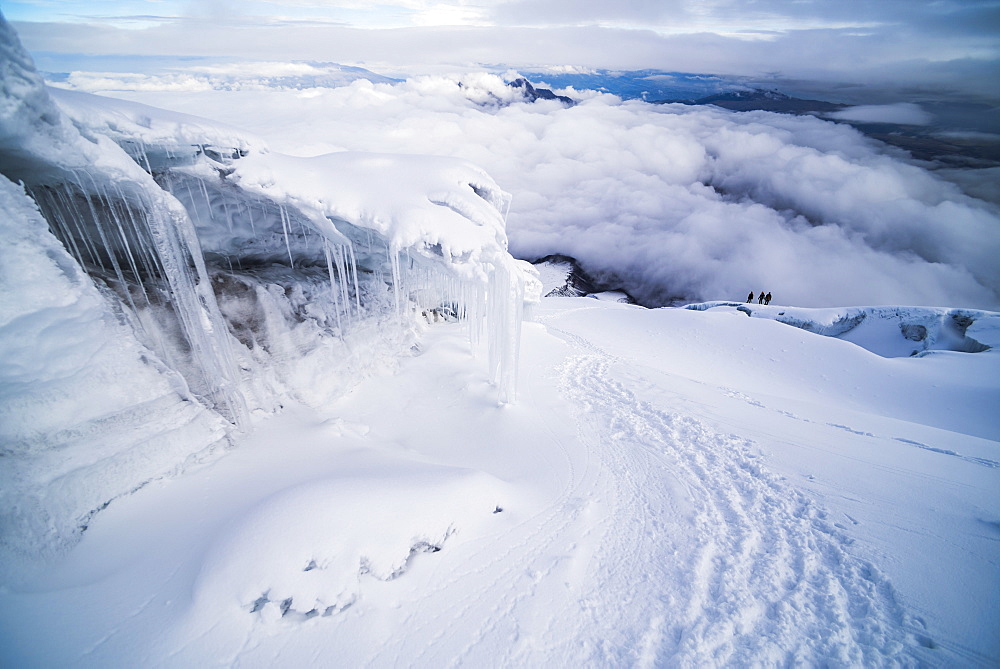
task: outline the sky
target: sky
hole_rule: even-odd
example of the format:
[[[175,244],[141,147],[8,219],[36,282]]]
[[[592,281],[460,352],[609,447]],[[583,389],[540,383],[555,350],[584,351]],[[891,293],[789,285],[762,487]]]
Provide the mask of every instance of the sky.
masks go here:
[[[3,9],[29,50],[87,54],[218,56],[263,59],[316,59],[397,71],[502,64],[516,67],[653,68],[676,71],[775,76],[937,88],[972,93],[1000,90],[1000,0],[807,0],[793,3],[779,0],[450,0],[402,0],[377,4],[348,0],[246,0],[114,0],[87,2],[36,0],[3,2]]]

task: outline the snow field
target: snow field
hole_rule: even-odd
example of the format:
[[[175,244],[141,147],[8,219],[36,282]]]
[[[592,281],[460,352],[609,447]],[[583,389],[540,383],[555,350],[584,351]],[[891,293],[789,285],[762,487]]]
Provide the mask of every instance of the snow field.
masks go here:
[[[997,363],[995,354],[932,353],[920,358],[883,359],[855,346],[764,320],[749,319],[734,309],[707,312],[708,319],[688,319],[682,310],[647,310],[575,300],[579,307],[562,309],[548,327],[575,332],[586,331],[590,342],[619,362],[609,368],[610,375],[626,384],[641,402],[657,406],[754,446],[752,452],[790,488],[806,494],[831,540],[863,560],[852,568],[872,574],[874,589],[888,592],[877,598],[893,620],[893,599],[905,614],[904,627],[917,643],[948,650],[961,663],[987,667],[998,652],[993,634],[979,622],[989,619],[998,593],[991,585],[996,563],[994,521],[997,516],[995,488],[998,471],[997,422],[992,408],[1000,398],[991,377]],[[902,337],[895,321],[887,321],[878,347],[886,348]],[[986,342],[994,314],[983,314],[980,337]],[[940,578],[941,564],[947,564],[948,578]],[[918,649],[920,662],[931,661]],[[821,322],[823,309],[811,317]]]
[[[894,399],[874,393],[894,372],[890,363],[846,342],[733,311],[649,310],[590,299],[549,298],[537,306],[539,322],[524,325],[520,403],[499,407],[459,325],[446,323],[429,327],[414,354],[320,410],[291,405],[223,457],[174,479],[155,482],[104,510],[67,559],[3,595],[4,626],[25,636],[7,649],[8,657],[88,667],[119,663],[174,667],[215,662],[231,666],[287,666],[335,662],[357,666],[641,666],[781,664],[899,666],[942,663],[987,666],[999,655],[991,631],[997,595],[987,588],[997,556],[989,519],[997,520],[997,443],[899,415]],[[998,364],[989,352],[903,359],[914,367],[900,384],[945,400],[964,385],[979,386]],[[979,377],[949,372],[947,362],[979,359]],[[774,366],[796,345],[797,372],[768,375]],[[743,344],[744,368],[721,354]],[[837,370],[863,363],[869,374],[838,376]],[[915,369],[942,363],[930,378]],[[859,386],[871,401],[854,403]]]
[[[886,581],[869,565],[851,558],[842,548],[847,541],[806,498],[766,471],[741,439],[718,434],[692,418],[673,416],[642,402],[620,384],[609,380],[607,356],[587,354],[572,362],[565,373],[571,395],[594,416],[589,419],[595,452],[604,454],[607,468],[630,473],[628,487],[620,491],[619,514],[630,521],[616,527],[615,545],[635,544],[634,564],[615,575],[624,589],[642,564],[668,565],[642,581],[681,584],[665,601],[642,602],[655,610],[660,609],[655,631],[660,641],[649,666],[759,663],[766,664],[807,663],[857,665],[905,664],[903,616]],[[684,498],[691,507],[686,509],[673,496]],[[687,541],[662,537],[687,536]],[[671,485],[663,486],[661,477],[667,477]],[[615,665],[631,658],[617,657]]]
[[[813,310],[712,303],[693,309],[644,310],[607,300],[537,299],[532,293],[547,280],[508,255],[504,226],[510,199],[486,173],[464,161],[428,155],[467,147],[520,192],[515,211],[522,252],[569,251],[657,300],[668,283],[685,294],[740,294],[763,277],[805,303],[862,294],[869,303],[907,296],[924,303],[996,304],[994,211],[917,168],[877,151],[856,133],[811,119],[656,108],[594,94],[577,107],[526,105],[497,77],[426,78],[393,88],[362,84],[315,97],[343,109],[322,130],[381,154],[321,153],[314,115],[298,116],[280,138],[306,157],[276,154],[242,132],[138,105],[60,94],[57,109],[7,24],[0,20],[0,50],[10,66],[0,72],[0,204],[5,244],[0,250],[0,412],[2,432],[0,664],[58,666],[545,666],[998,664],[996,563],[998,447],[997,314],[969,309],[866,307]],[[274,128],[274,110],[259,108],[253,122]]]

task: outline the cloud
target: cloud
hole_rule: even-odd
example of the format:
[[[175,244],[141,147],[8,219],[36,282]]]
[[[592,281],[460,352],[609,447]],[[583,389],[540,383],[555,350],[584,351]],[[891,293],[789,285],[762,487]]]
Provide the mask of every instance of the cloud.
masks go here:
[[[251,3],[216,0],[205,2],[149,4],[161,12],[144,27],[123,28],[94,15],[85,23],[40,23],[12,18],[28,50],[70,53],[167,54],[191,56],[224,56],[262,60],[323,60],[377,67],[389,73],[424,73],[497,63],[525,69],[552,66],[615,69],[657,69],[753,76],[776,73],[786,78],[844,81],[883,87],[926,86],[1000,97],[1000,78],[996,77],[1000,48],[988,26],[998,25],[997,2],[982,0],[966,2],[914,2],[910,0],[786,2],[775,0],[719,0],[709,3],[689,0],[610,2],[602,0],[530,0],[462,2],[407,0],[376,5],[354,2],[322,3],[310,1]],[[153,12],[133,11],[132,16],[154,16]]]
[[[209,90],[213,88],[207,78],[184,74],[148,75],[128,73],[109,73],[75,72],[69,74],[63,86],[84,91],[114,91],[118,90],[143,91],[171,91],[175,92]]]
[[[993,0],[972,0],[965,2],[936,2],[924,0],[853,0],[797,2],[778,0],[637,0],[618,2],[603,0],[515,0],[494,4],[490,15],[498,24],[542,26],[571,26],[599,24],[640,26],[668,33],[685,33],[707,32],[726,33],[783,32],[825,29],[875,30],[890,28],[895,31],[917,32],[963,38],[976,36],[987,37],[993,34],[1000,18],[1000,6]]]
[[[496,75],[470,74],[460,77],[420,77],[395,86],[361,81],[339,88],[307,92],[252,91],[133,95],[134,99],[230,122],[259,134],[277,151],[302,155],[348,150],[456,155],[484,167],[513,198],[508,223],[511,251],[528,259],[561,252],[577,257],[587,269],[653,305],[671,300],[743,299],[748,291],[771,290],[777,303],[807,306],[901,304],[1000,308],[1000,214],[995,206],[967,197],[954,185],[882,151],[879,146],[849,126],[812,118],[672,105],[657,106],[589,92],[571,109],[556,102],[516,103],[516,95]]]
[[[490,17],[501,24],[526,25],[553,25],[562,26],[585,25],[603,22],[641,24],[647,26],[665,25],[669,20],[685,19],[689,16],[688,3],[683,0],[633,0],[626,2],[607,2],[603,0],[517,0],[496,5]]]
[[[921,126],[930,124],[933,119],[933,115],[925,111],[918,105],[911,103],[898,103],[886,105],[860,105],[827,114],[828,118],[865,123],[883,123]]]

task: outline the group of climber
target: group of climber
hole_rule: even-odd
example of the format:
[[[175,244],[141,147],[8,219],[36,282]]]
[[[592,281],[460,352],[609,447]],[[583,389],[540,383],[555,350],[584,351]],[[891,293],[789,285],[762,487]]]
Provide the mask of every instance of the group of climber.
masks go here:
[[[765,292],[761,291],[758,300],[758,304],[768,305],[772,298],[770,291],[765,296]],[[754,292],[751,291],[748,296],[747,303],[752,303],[754,300]]]

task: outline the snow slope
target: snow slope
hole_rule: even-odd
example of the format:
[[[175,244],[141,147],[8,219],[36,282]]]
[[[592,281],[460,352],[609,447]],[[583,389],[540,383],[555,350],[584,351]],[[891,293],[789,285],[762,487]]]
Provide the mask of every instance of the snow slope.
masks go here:
[[[412,666],[996,665],[1000,447],[997,313],[980,310],[889,306],[811,309],[720,302],[657,311],[594,299],[532,299],[543,282],[507,254],[503,222],[509,199],[483,171],[459,160],[397,153],[282,156],[242,131],[144,106],[64,93],[54,103],[8,26],[0,20],[0,233],[0,408],[3,468],[0,472],[0,664],[15,666]],[[890,257],[889,270],[910,267],[925,299],[956,293],[992,305],[995,236],[965,234],[994,222],[993,212],[852,139],[822,160],[845,136],[808,120],[776,133],[775,119],[677,115],[668,124],[697,126],[668,157],[671,192],[693,207],[690,232],[714,229],[696,205],[752,217],[822,243],[830,228],[804,228],[808,192],[782,179],[788,165],[846,168],[824,191],[857,195],[818,203],[887,245],[838,259]],[[438,113],[442,95],[461,97],[462,123],[436,125],[459,136],[482,120],[516,118],[535,140],[607,168],[579,138],[600,135],[597,116],[616,120],[629,143],[663,131],[644,108],[602,99],[548,116],[494,103],[508,87],[489,77],[465,88],[430,78],[405,89]],[[951,268],[912,260],[895,230],[871,228],[888,220],[927,221],[948,210],[969,225],[920,228],[921,245],[941,241]],[[701,133],[714,124],[741,140],[715,150],[713,179],[686,192],[700,161],[679,170],[676,158],[698,154]],[[890,187],[913,175],[929,193],[902,189],[903,206],[863,186],[881,172]],[[569,163],[546,159],[550,186],[575,177]],[[392,101],[387,90],[361,84],[345,88],[369,101]],[[778,142],[776,170],[743,170]],[[571,217],[584,210],[553,198],[550,209]],[[888,218],[868,218],[865,193]],[[389,145],[429,118],[384,136]],[[520,403],[510,404],[517,380],[520,341]],[[610,197],[597,210],[636,200]],[[487,370],[473,361],[485,342]],[[522,333],[521,309],[535,314]],[[503,136],[488,122],[477,133]]]
[[[744,665],[992,666],[1000,659],[996,630],[1000,455],[996,350],[886,359],[849,342],[725,308],[654,310],[584,298],[545,298],[523,333],[521,402],[498,408],[486,380],[469,365],[471,349],[459,325],[431,326],[419,351],[390,374],[370,378],[341,399],[320,409],[291,406],[223,457],[181,477],[155,482],[103,511],[67,558],[6,589],[1,610],[6,663],[88,666],[318,666],[667,666]]]

